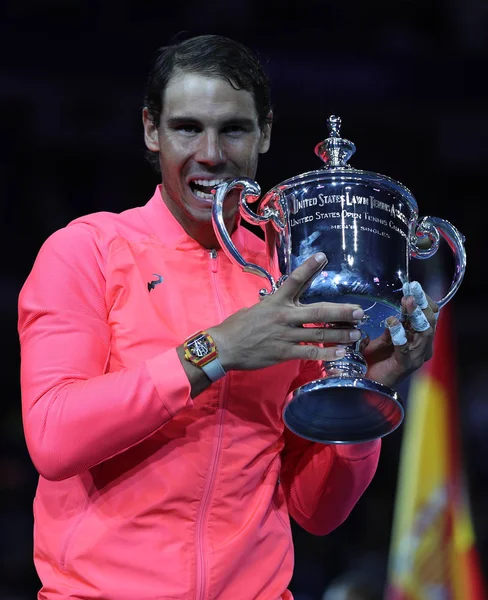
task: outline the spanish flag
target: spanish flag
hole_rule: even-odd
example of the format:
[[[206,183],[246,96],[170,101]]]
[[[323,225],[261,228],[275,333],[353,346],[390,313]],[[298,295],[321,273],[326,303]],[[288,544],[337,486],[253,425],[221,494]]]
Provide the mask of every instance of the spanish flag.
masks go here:
[[[438,321],[434,344],[434,356],[410,380],[401,447],[398,482],[394,511],[385,600],[484,600],[488,598],[485,590],[470,511],[462,452],[461,435],[457,393],[455,355],[451,329],[451,302],[442,308]]]

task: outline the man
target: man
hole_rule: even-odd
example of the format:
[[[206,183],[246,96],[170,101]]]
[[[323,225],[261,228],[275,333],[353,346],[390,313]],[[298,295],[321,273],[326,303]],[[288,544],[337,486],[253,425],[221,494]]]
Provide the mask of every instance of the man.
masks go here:
[[[287,588],[293,571],[293,549],[289,515],[310,532],[323,536],[344,521],[374,476],[381,442],[339,446],[311,443],[285,429],[281,413],[292,389],[317,377],[321,361],[344,356],[344,345],[358,337],[354,326],[364,315],[359,306],[335,303],[299,304],[300,293],[327,261],[322,253],[312,257],[297,269],[274,295],[258,301],[259,281],[232,264],[218,247],[211,220],[212,188],[221,181],[238,176],[255,177],[259,155],[269,149],[272,117],[267,79],[254,54],[237,42],[218,36],[200,36],[161,50],[150,75],[143,121],[146,146],[158,160],[162,181],[147,204],[118,214],[102,213],[83,216],[52,235],[43,245],[18,300],[23,416],[27,446],[40,476],[35,502],[35,562],[42,584],[39,600],[63,598],[118,600],[194,599],[271,600],[292,598]],[[431,302],[424,312],[431,325],[424,333],[409,333],[409,343],[394,347],[387,330],[370,353],[370,377],[392,386],[431,356],[435,305]],[[248,262],[263,263],[264,242],[238,223],[237,198],[226,200],[225,220],[233,240]],[[305,327],[301,324],[343,322],[343,328]],[[404,298],[404,311],[410,315],[416,306],[413,297]]]

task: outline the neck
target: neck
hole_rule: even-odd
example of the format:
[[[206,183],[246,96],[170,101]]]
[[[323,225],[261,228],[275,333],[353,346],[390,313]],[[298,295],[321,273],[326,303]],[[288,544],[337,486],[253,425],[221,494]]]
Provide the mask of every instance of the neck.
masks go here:
[[[175,219],[189,236],[204,248],[209,249],[217,249],[221,247],[214,229],[212,216],[208,212],[202,219],[201,215],[199,219],[192,219],[180,209],[175,204],[165,192],[164,186],[160,184],[160,192],[162,201],[169,210]],[[236,229],[240,219],[236,206],[228,215],[223,214],[226,229],[230,236]]]
[[[220,249],[220,244],[213,230],[209,231],[206,231],[201,231],[196,234],[193,232],[186,231],[190,236],[203,247],[207,249]]]

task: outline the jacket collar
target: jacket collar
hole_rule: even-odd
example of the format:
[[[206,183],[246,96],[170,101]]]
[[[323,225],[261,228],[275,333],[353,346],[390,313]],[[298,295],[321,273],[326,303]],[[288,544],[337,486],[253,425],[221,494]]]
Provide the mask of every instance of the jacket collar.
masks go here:
[[[192,250],[205,249],[197,241],[190,237],[170,211],[162,198],[161,191],[161,183],[156,188],[153,196],[140,210],[144,219],[147,222],[158,239],[163,245],[174,249],[187,251]],[[231,237],[232,241],[238,247],[242,248],[245,244],[241,223],[241,219],[239,216],[238,221],[238,225]]]

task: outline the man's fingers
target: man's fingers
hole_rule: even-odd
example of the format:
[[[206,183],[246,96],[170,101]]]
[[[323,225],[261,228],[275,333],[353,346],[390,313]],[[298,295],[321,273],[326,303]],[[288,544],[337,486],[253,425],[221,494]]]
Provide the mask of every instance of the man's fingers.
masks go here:
[[[405,327],[413,337],[410,341],[409,348],[411,355],[411,361],[415,364],[422,364],[432,356],[433,348],[433,339],[436,322],[436,315],[439,310],[438,305],[425,294],[419,282],[412,282],[403,286],[405,296],[402,303],[404,307],[406,315]]]
[[[389,318],[386,324],[389,330],[392,342],[394,346],[398,346],[406,348],[408,351],[408,342],[405,330],[402,324],[398,319],[394,318]]]
[[[414,331],[419,332],[427,331],[431,326],[429,321],[424,313],[418,305],[410,315],[409,313],[409,320],[411,327]]]
[[[435,326],[436,318],[439,309],[436,303],[426,295],[420,283],[415,281],[403,284],[404,297],[403,302],[410,327],[413,331],[420,332],[424,332]]]
[[[284,297],[290,301],[295,303],[303,292],[311,283],[316,274],[328,263],[325,253],[319,252],[310,257],[306,260],[290,274],[279,290],[280,296]]]
[[[299,326],[307,324],[313,324],[318,325],[323,323],[326,328],[347,327],[347,324],[351,325],[359,323],[364,316],[364,312],[359,305],[347,304],[343,304],[332,302],[322,302],[295,307],[288,318],[288,323],[293,326]]]
[[[437,303],[430,298],[424,291],[420,283],[416,281],[408,282],[403,285],[403,292],[405,297],[413,296],[418,306],[429,314],[429,308],[435,317],[439,310]]]
[[[308,344],[296,344],[291,347],[290,359],[327,361],[334,361],[343,358],[347,352],[345,347],[341,346],[334,346],[326,347],[313,344]]]
[[[295,269],[285,281],[275,295],[280,298],[280,303],[284,300],[296,307],[289,320],[289,324],[295,326],[313,323],[353,322],[362,319],[364,314],[359,305],[321,302],[304,305],[299,304],[299,298],[305,289],[310,285],[317,273],[323,269],[328,262],[324,253],[319,252],[305,260],[300,266]]]
[[[426,295],[422,287],[418,281],[414,281],[412,282],[407,282],[403,284],[403,292],[404,296],[413,296],[418,306],[423,310],[430,306]]]
[[[346,327],[340,328],[310,327],[290,327],[287,335],[287,339],[292,342],[297,343],[341,344],[348,345],[361,339],[361,332],[355,328],[350,329]]]

